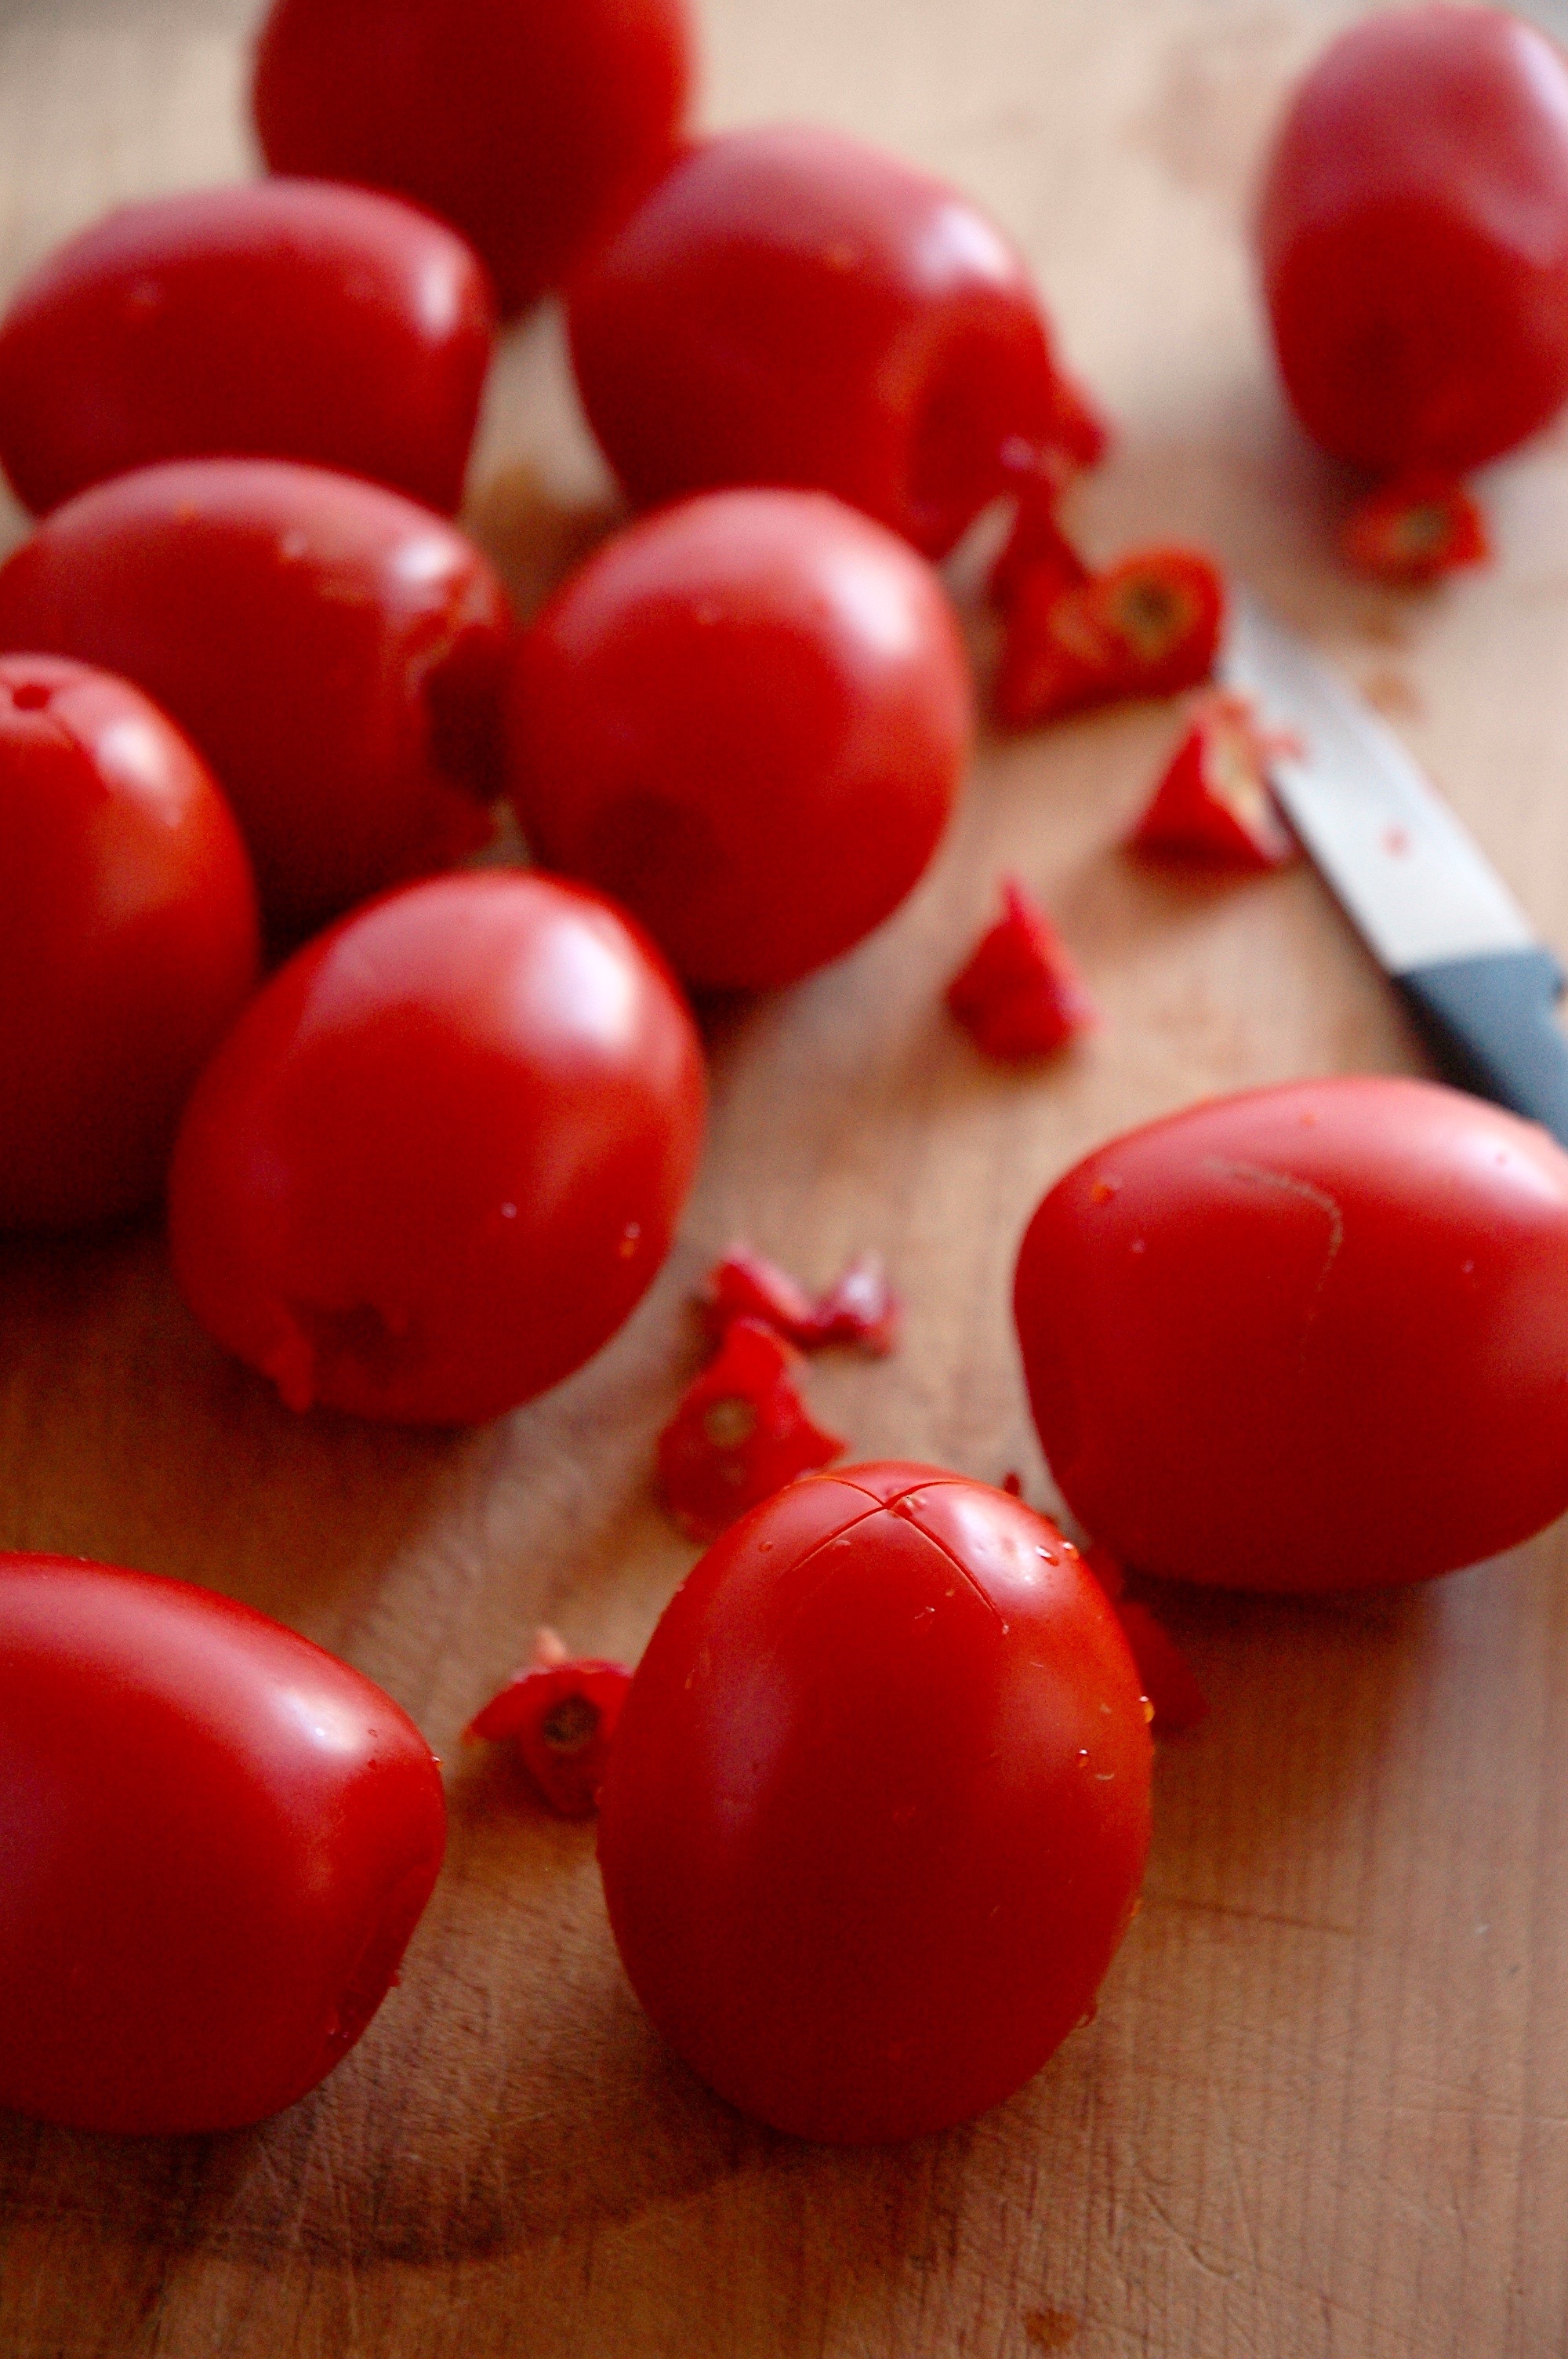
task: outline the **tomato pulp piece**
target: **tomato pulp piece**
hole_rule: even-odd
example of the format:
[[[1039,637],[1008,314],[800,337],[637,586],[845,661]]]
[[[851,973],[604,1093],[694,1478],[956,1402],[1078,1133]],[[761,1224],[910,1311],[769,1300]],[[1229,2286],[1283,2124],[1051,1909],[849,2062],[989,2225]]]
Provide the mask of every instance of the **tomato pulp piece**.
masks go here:
[[[1016,877],[1007,876],[1002,885],[1004,915],[982,938],[967,963],[947,986],[946,1005],[985,1053],[1008,1061],[1050,1053],[1098,1022],[1098,1012],[1072,959],[1046,915]]]
[[[1111,1608],[1059,1529],[997,1490],[930,1466],[882,1463],[805,1478],[741,1520],[695,1567],[664,1614],[635,1673],[600,1799],[599,1851],[611,1923],[633,1988],[675,2049],[730,2102],[794,2135],[847,2142],[884,2140],[934,2131],[971,2116],[1021,2085],[1085,2017],[1134,1908],[1149,1837],[1150,1737],[1135,1669]]]
[[[1246,697],[1222,691],[1203,700],[1128,842],[1139,853],[1182,857],[1238,869],[1271,870],[1295,859],[1300,849],[1272,799],[1268,765],[1280,742],[1260,726],[1253,705]]]
[[[1089,568],[1060,524],[1057,509],[1065,481],[1062,469],[1050,463],[1049,454],[1029,454],[1015,471],[1016,493],[1015,512],[1011,532],[988,577],[988,595],[1003,613],[1011,608],[1027,580],[1036,603],[1048,600],[1053,584],[1058,594],[1077,587],[1089,579]]]
[[[743,1317],[761,1321],[803,1351],[836,1343],[854,1343],[874,1355],[884,1355],[894,1347],[903,1308],[889,1281],[881,1255],[868,1251],[855,1256],[824,1295],[815,1299],[788,1272],[740,1242],[709,1272],[698,1299],[706,1329],[715,1344],[721,1343],[733,1322]]]
[[[1136,1599],[1119,1596],[1114,1600],[1114,1611],[1126,1637],[1152,1713],[1152,1725],[1156,1735],[1178,1734],[1197,1726],[1207,1715],[1209,1707],[1206,1696],[1174,1641],[1151,1611]]]
[[[1015,592],[995,693],[997,714],[1009,726],[1028,727],[1049,718],[1125,698],[1168,694],[1206,681],[1212,672],[1224,615],[1223,577],[1210,558],[1196,549],[1162,547],[1134,553],[1084,582],[1064,589],[1052,568],[1044,568],[1037,582],[1025,571]]]
[[[569,1658],[524,1666],[473,1720],[466,1735],[486,1741],[514,1740],[535,1785],[549,1807],[560,1816],[583,1819],[593,1815],[632,1672],[624,1665],[603,1658]]]
[[[730,1324],[716,1359],[691,1384],[657,1442],[659,1481],[666,1505],[684,1532],[694,1538],[713,1539],[739,1516],[801,1475],[827,1465],[844,1450],[846,1443],[814,1424],[789,1374],[796,1355],[779,1335],[757,1320],[743,1317]]]
[[[1501,8],[1431,5],[1376,10],[1333,42],[1299,84],[1266,164],[1257,239],[1279,366],[1290,398],[1309,434],[1334,455],[1380,474],[1426,467],[1460,474],[1510,448],[1548,421],[1568,395],[1568,61],[1550,36]]]
[[[1493,553],[1484,517],[1473,496],[1458,480],[1426,473],[1400,478],[1377,488],[1357,505],[1345,523],[1340,543],[1349,562],[1358,571],[1400,586],[1419,586],[1451,571],[1488,562]]]

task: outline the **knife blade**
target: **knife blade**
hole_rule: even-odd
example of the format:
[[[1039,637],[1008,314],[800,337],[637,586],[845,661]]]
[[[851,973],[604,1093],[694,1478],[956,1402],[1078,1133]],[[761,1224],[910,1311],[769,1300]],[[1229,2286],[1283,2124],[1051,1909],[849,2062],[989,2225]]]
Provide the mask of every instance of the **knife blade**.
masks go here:
[[[1541,1123],[1568,1145],[1568,1043],[1553,1015],[1566,978],[1556,958],[1536,934],[1513,896],[1392,730],[1254,595],[1240,587],[1233,592],[1217,675],[1225,686],[1250,699],[1264,726],[1287,733],[1293,743],[1270,763],[1274,791],[1300,839],[1375,959],[1402,994],[1441,1071],[1460,1085]]]

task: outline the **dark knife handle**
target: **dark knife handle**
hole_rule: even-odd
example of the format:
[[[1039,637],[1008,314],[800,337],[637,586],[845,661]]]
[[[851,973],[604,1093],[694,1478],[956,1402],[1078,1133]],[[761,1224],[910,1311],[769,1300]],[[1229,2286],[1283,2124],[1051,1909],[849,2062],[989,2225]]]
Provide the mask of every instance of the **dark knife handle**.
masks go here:
[[[1440,1069],[1454,1082],[1543,1125],[1561,1142],[1568,1146],[1568,1043],[1552,1013],[1564,986],[1563,970],[1545,948],[1532,947],[1419,967],[1396,976]]]

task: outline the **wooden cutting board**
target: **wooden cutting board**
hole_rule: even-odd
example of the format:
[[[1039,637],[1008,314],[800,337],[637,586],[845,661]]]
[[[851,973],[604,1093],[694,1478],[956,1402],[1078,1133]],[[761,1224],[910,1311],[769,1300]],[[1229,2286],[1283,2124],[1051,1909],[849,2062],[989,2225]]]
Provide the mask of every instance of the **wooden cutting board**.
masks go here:
[[[207,1582],[293,1622],[388,1685],[449,1757],[451,1858],[399,1988],[332,2082],[272,2125],[220,2139],[116,2144],[0,2119],[0,2354],[14,2359],[1560,2359],[1568,2349],[1568,1641],[1562,1534],[1413,1594],[1318,1604],[1187,1597],[1168,1609],[1215,1706],[1204,1730],[1162,1749],[1148,1895],[1098,2013],[1028,2090],[969,2128],[897,2150],[843,2155],[789,2142],[740,2121],[660,2049],[626,1990],[606,1932],[589,1831],[546,1819],[503,1762],[460,1753],[456,1734],[546,1620],[582,1650],[634,1656],[689,1558],[649,1495],[650,1445],[696,1360],[686,1298],[708,1257],[741,1232],[817,1283],[862,1245],[886,1254],[911,1307],[896,1359],[815,1363],[810,1397],[859,1453],[917,1456],[1043,1488],[1005,1310],[1015,1241],[1042,1188],[1092,1142],[1206,1092],[1314,1071],[1420,1068],[1402,1019],[1310,873],[1233,885],[1142,873],[1116,848],[1175,731],[1172,710],[1141,707],[981,747],[963,813],[931,877],[892,924],[830,972],[716,1026],[711,1149],[673,1265],[629,1330],[568,1386],[487,1431],[438,1439],[290,1414],[199,1334],[173,1295],[157,1235],[0,1251],[0,1544],[81,1551]],[[1244,228],[1249,175],[1280,92],[1354,6],[1260,0],[707,0],[709,121],[815,114],[881,139],[970,187],[1028,246],[1076,365],[1119,422],[1117,451],[1071,511],[1093,552],[1169,535],[1207,540],[1325,645],[1398,723],[1556,944],[1568,947],[1568,431],[1554,430],[1486,481],[1500,562],[1434,595],[1401,597],[1350,582],[1333,556],[1342,487],[1281,414],[1251,296]],[[0,18],[0,280],[115,200],[242,172],[245,0],[9,0]],[[582,540],[602,492],[546,320],[517,337],[498,372],[470,518],[530,597]],[[991,908],[1004,865],[1042,893],[1088,973],[1106,1020],[1082,1054],[1022,1075],[984,1065],[942,1017],[939,987]]]

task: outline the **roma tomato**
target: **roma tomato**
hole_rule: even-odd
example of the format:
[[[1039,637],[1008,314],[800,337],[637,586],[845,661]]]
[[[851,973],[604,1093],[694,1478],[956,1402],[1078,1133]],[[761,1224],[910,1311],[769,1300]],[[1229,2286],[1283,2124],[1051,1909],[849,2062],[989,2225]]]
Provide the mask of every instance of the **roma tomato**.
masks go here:
[[[1376,14],[1339,37],[1299,86],[1268,159],[1258,233],[1264,287],[1285,388],[1308,432],[1330,453],[1374,470],[1463,472],[1507,450],[1544,423],[1568,397],[1568,62],[1549,37],[1499,9],[1438,5]]]
[[[1048,443],[1058,403],[1044,321],[1024,263],[1003,234],[966,197],[875,149],[823,128],[770,127],[732,133],[688,149],[575,277],[568,304],[572,358],[589,419],[611,464],[638,505],[729,483],[826,488],[935,554],[945,554],[983,506],[1014,483],[1019,453]]]
[[[1205,1102],[1104,1146],[1066,1173],[1036,1210],[1018,1261],[1014,1305],[1032,1404],[1052,1472],[1076,1516],[1126,1564],[1158,1574],[1244,1588],[1315,1592],[1415,1581],[1475,1560],[1521,1540],[1568,1508],[1568,1157],[1539,1128],[1462,1093],[1410,1079],[1342,1076]]]
[[[654,178],[674,148],[691,80],[690,32],[681,0],[276,0],[260,34],[254,104],[262,147],[274,171],[320,175],[398,191],[425,204],[460,227],[490,265],[509,310],[518,310],[560,281],[580,254]]]
[[[0,570],[0,647],[43,648],[122,673],[144,688],[197,743],[233,805],[253,855],[265,912],[280,928],[301,929],[388,884],[444,865],[487,840],[492,824],[487,805],[501,792],[501,694],[512,620],[499,579],[477,549],[448,523],[395,493],[333,473],[284,462],[207,460],[163,463],[89,489],[53,513]]]
[[[159,1190],[179,1111],[196,1075],[256,982],[259,951],[255,892],[240,832],[210,773],[189,743],[148,700],[128,683],[55,658],[0,657],[0,1227],[64,1228],[118,1216],[148,1202]]]
[[[634,1308],[665,1258],[699,1149],[706,1094],[699,1047],[687,1011],[662,965],[622,916],[593,894],[535,875],[483,871],[407,887],[356,912],[296,954],[249,1006],[201,1078],[178,1136],[170,1179],[170,1240],[177,1278],[195,1313],[221,1343],[272,1378],[291,1408],[322,1404],[397,1422],[454,1424],[490,1419],[555,1384],[596,1352]]]
[[[141,2134],[224,2130],[254,2122],[294,2102],[329,2072],[360,2037],[384,1996],[438,1875],[446,1834],[439,1767],[413,1723],[377,1686],[301,1636],[243,1605],[181,1582],[59,1557],[0,1556],[0,2103],[49,2121],[100,2131]]]
[[[720,2095],[779,2128],[827,2141],[875,2142],[937,2129],[971,2116],[1023,2083],[1085,2015],[1132,1913],[1148,1845],[1151,1747],[1137,1673],[1106,1597],[1061,1533],[1011,1497],[928,1466],[877,1463],[795,1483],[730,1528],[699,1562],[669,1604],[633,1679],[600,1793],[600,1857],[611,1925],[634,1990],[670,2044]]]
[[[384,482],[448,513],[458,506],[493,334],[493,303],[482,266],[458,235],[426,214],[391,198],[324,182],[277,179],[176,195],[121,209],[59,248],[23,285],[0,325],[0,460],[23,503],[43,512],[88,484],[168,457],[258,455],[306,460]]]
[[[913,886],[935,848],[957,787],[972,727],[970,673],[955,620],[937,578],[901,540],[836,501],[819,495],[762,490],[708,494],[643,521],[602,548],[555,597],[520,643],[510,713],[513,792],[528,841],[546,864],[591,880],[632,907],[682,974],[704,986],[783,984],[836,956],[884,919]]]

